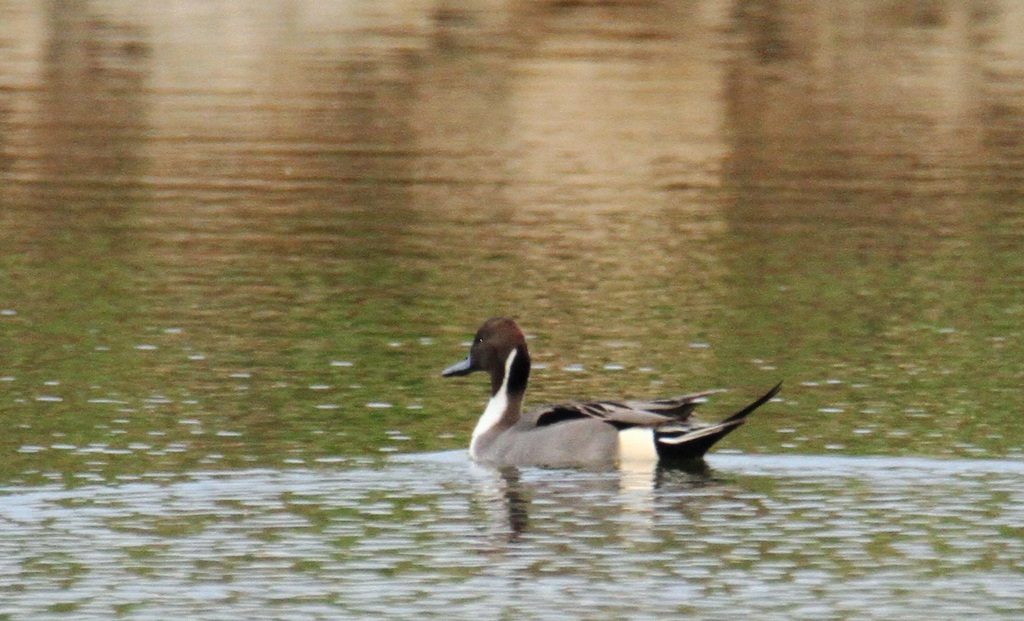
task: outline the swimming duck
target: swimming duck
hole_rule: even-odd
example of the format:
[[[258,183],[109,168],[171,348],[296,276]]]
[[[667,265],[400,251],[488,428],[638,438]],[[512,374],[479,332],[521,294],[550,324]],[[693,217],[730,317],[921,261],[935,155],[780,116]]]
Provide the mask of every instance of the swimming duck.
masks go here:
[[[673,461],[699,460],[716,442],[744,423],[747,416],[775,396],[781,387],[781,383],[735,414],[718,423],[703,423],[692,417],[692,411],[710,395],[719,391],[707,391],[677,397],[647,401],[606,401],[572,402],[543,406],[524,412],[522,408],[531,367],[530,357],[523,333],[514,320],[506,316],[487,320],[476,333],[468,358],[443,370],[443,377],[464,376],[476,371],[487,371],[491,381],[491,397],[472,434],[469,453],[474,461],[501,466],[564,466],[613,465],[637,457],[637,448],[652,460]]]

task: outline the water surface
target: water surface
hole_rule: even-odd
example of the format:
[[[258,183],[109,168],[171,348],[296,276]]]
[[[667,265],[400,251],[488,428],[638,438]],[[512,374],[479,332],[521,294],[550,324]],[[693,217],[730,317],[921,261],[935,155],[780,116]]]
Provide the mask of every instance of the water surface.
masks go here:
[[[0,498],[0,516],[9,525],[2,548],[5,596],[0,611],[12,618],[55,619],[69,612],[94,618],[229,617],[292,619],[351,617],[557,618],[570,607],[582,616],[661,619],[688,613],[709,619],[933,618],[955,619],[967,614],[1010,618],[1022,610],[1024,466],[1010,461],[772,456],[718,456],[709,471],[588,472],[529,470],[500,473],[470,465],[462,451],[390,461],[376,468],[352,463],[313,468],[153,474],[115,485],[8,487]]]
[[[433,605],[478,617],[486,600],[519,617],[530,600],[544,617],[569,596],[619,617],[656,602],[711,618],[764,615],[777,618],[1011,616],[1019,554],[1022,439],[1019,390],[1024,380],[1024,97],[1024,15],[1016,2],[488,2],[164,2],[0,0],[0,422],[0,499],[9,525],[0,601],[5,615],[226,616],[422,615]],[[703,407],[707,418],[723,417],[783,379],[783,393],[719,446],[711,482],[670,472],[659,489],[634,495],[632,474],[525,472],[516,482],[473,470],[463,460],[396,462],[385,457],[462,449],[487,394],[483,379],[441,380],[439,370],[464,356],[466,342],[485,316],[515,314],[531,338],[533,403],[577,397],[646,397],[728,387]]]

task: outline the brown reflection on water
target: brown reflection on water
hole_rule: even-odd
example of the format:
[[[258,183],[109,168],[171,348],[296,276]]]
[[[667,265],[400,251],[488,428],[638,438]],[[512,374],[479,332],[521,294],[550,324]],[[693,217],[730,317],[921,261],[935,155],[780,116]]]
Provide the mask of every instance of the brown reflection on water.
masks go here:
[[[759,185],[786,190],[791,197],[818,195],[825,199],[853,191],[877,192],[896,199],[910,195],[963,194],[981,191],[1020,191],[1020,80],[1021,45],[1018,34],[1009,34],[1022,20],[1020,9],[1011,3],[805,3],[797,10],[780,10],[779,3],[751,2],[738,5],[735,24],[740,43],[729,64],[726,98],[731,139],[730,174],[742,186]],[[948,211],[948,203],[936,202],[933,211]]]
[[[345,3],[181,3],[123,11],[120,2],[21,3],[6,3],[16,8],[5,37],[18,52],[10,63],[17,85],[47,88],[39,119],[27,125],[37,143],[69,159],[132,161],[144,142],[152,169],[135,175],[157,185],[191,179],[295,182],[328,187],[363,181],[504,184],[506,199],[532,209],[571,205],[591,209],[658,202],[658,191],[720,186],[723,164],[732,179],[746,183],[771,180],[792,186],[801,180],[829,186],[948,189],[980,174],[993,183],[1013,183],[1019,149],[1018,91],[1012,78],[1021,72],[1015,24],[1022,18],[1012,3],[843,3],[809,2],[493,3],[486,7],[453,3],[424,12],[412,4],[373,9]],[[52,171],[53,176],[93,165],[85,161]]]
[[[84,2],[50,3],[41,16],[45,38],[41,39],[36,76],[39,88],[20,91],[19,115],[13,115],[4,133],[18,141],[13,148],[15,165],[11,170],[23,184],[5,184],[10,191],[24,190],[28,201],[33,202],[32,215],[64,224],[77,218],[116,221],[132,200],[130,189],[139,183],[144,172],[141,154],[146,135],[146,103],[142,93],[148,70],[145,36],[137,26],[93,16]]]
[[[527,321],[554,336],[566,324],[600,328],[608,338],[632,338],[637,318],[652,313],[669,314],[683,296],[685,306],[707,306],[707,284],[714,272],[714,260],[705,248],[695,251],[687,244],[706,241],[720,229],[715,193],[722,155],[720,108],[712,104],[721,82],[715,40],[724,26],[723,4],[576,4],[538,3],[509,6],[505,29],[481,41],[463,33],[424,55],[431,79],[425,84],[427,108],[475,120],[467,124],[424,117],[417,134],[433,141],[424,153],[450,154],[449,169],[461,170],[459,186],[439,185],[417,189],[418,203],[426,218],[436,218],[438,206],[464,223],[464,264],[454,275],[467,274],[465,289],[479,289],[488,314],[520,308]],[[629,321],[606,322],[592,309],[612,307]],[[470,13],[461,18],[462,27],[478,18]],[[560,348],[579,346],[568,340],[555,343]],[[497,279],[487,274],[496,267],[502,270]],[[681,322],[669,321],[669,331]]]

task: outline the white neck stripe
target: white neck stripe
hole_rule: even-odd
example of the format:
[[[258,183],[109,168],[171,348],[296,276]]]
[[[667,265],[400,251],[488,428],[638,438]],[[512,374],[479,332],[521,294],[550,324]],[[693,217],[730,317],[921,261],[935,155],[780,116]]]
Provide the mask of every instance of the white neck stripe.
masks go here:
[[[504,376],[499,390],[490,399],[485,410],[479,419],[474,429],[470,446],[470,453],[475,459],[476,455],[476,445],[479,437],[486,433],[499,423],[504,416],[508,406],[508,397],[507,390],[512,365],[517,353],[517,349],[513,349],[506,361]]]
[[[507,388],[509,381],[512,364],[518,352],[518,349],[513,349],[510,353],[505,364],[505,370],[502,384],[499,390],[499,393],[507,393]]]

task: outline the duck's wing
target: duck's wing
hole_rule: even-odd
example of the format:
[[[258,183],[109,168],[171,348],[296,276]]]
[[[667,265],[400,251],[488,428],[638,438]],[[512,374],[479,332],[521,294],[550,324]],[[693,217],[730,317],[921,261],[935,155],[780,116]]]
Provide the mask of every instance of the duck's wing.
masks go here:
[[[623,405],[632,409],[654,413],[665,416],[670,419],[685,420],[698,405],[705,402],[708,396],[724,391],[720,390],[708,390],[701,392],[669,398],[646,401],[624,401]]]
[[[534,426],[541,427],[553,425],[571,420],[592,419],[612,425],[620,429],[635,427],[658,427],[669,423],[685,421],[696,406],[705,401],[707,396],[719,391],[707,391],[673,398],[644,401],[607,401],[573,402],[542,406],[528,413],[534,421]]]

